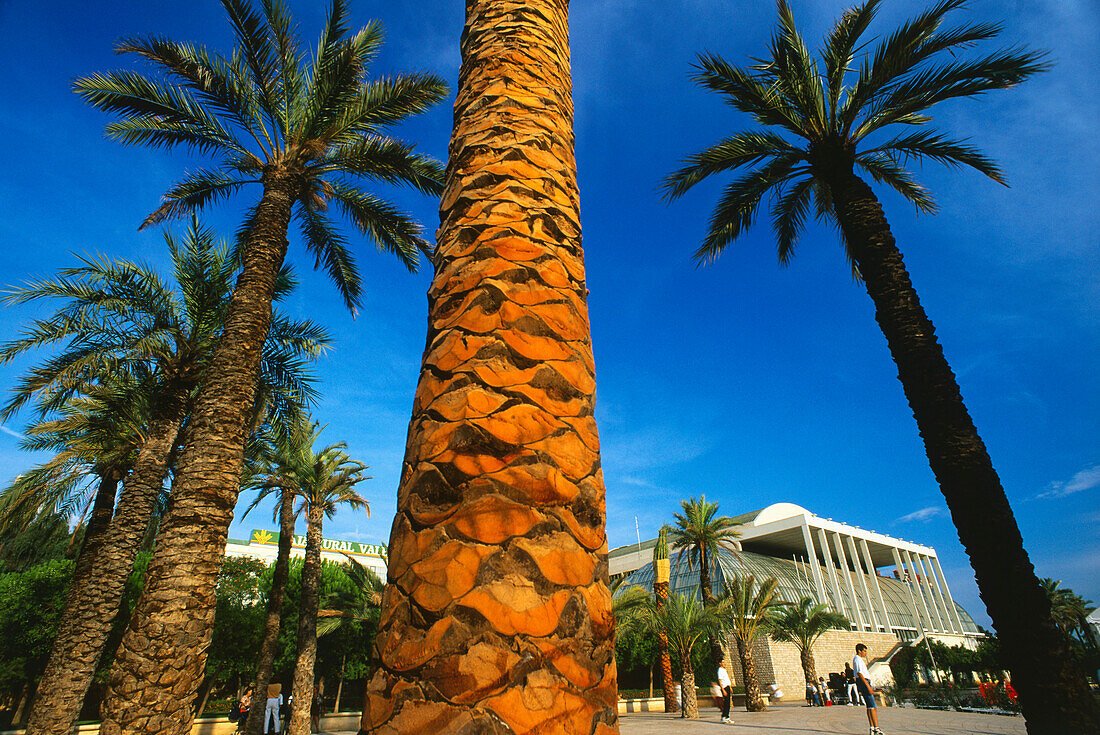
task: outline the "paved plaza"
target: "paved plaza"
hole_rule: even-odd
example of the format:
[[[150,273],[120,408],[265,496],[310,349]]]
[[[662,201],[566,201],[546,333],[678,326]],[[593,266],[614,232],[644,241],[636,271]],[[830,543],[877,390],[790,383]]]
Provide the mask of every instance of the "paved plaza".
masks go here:
[[[795,705],[780,705],[760,713],[750,713],[743,710],[730,712],[735,724],[726,726],[719,722],[719,712],[714,709],[704,709],[699,720],[689,720],[663,713],[639,713],[620,716],[620,735],[676,735],[685,734],[762,735],[767,732],[783,735],[864,735],[869,731],[864,708],[842,706],[814,708]],[[879,709],[879,725],[886,735],[1026,735],[1023,717],[1018,717],[889,707]]]

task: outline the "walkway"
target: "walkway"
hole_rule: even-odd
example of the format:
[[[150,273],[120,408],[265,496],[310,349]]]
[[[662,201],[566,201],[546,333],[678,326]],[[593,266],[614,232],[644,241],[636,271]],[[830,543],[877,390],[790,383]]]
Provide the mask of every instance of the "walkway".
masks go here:
[[[700,719],[693,721],[662,713],[639,713],[620,716],[620,735],[677,735],[681,734],[762,735],[769,733],[780,735],[866,735],[868,727],[864,709],[844,706],[813,708],[795,705],[780,705],[761,713],[750,713],[743,710],[731,712],[734,725],[722,725],[718,720],[718,710],[704,709]],[[879,725],[886,735],[1026,735],[1024,718],[984,714],[951,712],[890,707],[879,709]]]

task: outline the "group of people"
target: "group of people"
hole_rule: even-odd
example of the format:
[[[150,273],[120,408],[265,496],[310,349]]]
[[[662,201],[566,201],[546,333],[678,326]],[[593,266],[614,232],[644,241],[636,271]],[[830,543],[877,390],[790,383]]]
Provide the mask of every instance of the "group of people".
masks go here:
[[[287,697],[285,703],[282,693],[282,685],[278,683],[268,685],[264,705],[264,714],[262,732],[266,735],[270,733],[279,733],[285,724],[285,719],[289,717],[293,695]],[[237,721],[237,733],[243,732],[253,703],[253,691],[249,687],[231,708],[230,719]],[[315,687],[310,709],[311,725],[311,732],[320,732],[319,722],[323,711],[323,705],[320,687]]]
[[[865,706],[869,725],[869,735],[884,735],[878,724],[875,691],[870,680],[870,674],[866,660],[868,649],[863,643],[856,645],[855,654],[850,665],[846,663],[844,677],[847,700],[847,705],[852,706],[862,702]],[[732,683],[729,675],[723,665],[719,665],[717,672],[716,694],[721,711],[721,722],[725,724],[733,724],[729,716],[732,697]],[[832,696],[822,676],[817,682],[807,681],[807,699],[811,706],[826,706],[832,704]],[[770,697],[779,698],[783,695],[774,684],[770,688]]]

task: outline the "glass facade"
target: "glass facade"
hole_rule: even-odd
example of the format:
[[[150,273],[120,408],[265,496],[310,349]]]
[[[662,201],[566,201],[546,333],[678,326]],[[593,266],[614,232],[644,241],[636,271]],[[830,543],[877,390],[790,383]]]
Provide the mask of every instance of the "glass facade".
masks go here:
[[[722,549],[716,561],[713,556],[708,558],[713,592],[718,596],[724,588],[725,580],[751,574],[758,581],[773,577],[777,580],[776,595],[779,600],[793,603],[806,596],[836,608],[831,599],[821,600],[814,585],[812,570],[806,562],[775,557],[747,551],[733,552]],[[903,641],[917,636],[918,623],[911,613],[910,592],[905,583],[892,577],[875,576],[875,580],[850,566],[847,572],[834,566],[838,590],[846,613],[856,628],[858,624],[847,583],[849,575],[856,590],[856,602],[869,629],[871,623],[870,606],[877,612],[879,605],[874,585],[876,581],[881,590],[889,624]],[[671,565],[670,593],[699,597],[699,564],[691,564],[688,553],[674,552],[670,555]],[[646,564],[627,575],[615,594],[636,585],[652,592],[653,580],[653,565]],[[964,632],[978,635],[979,629],[967,612],[955,604]],[[828,567],[818,564],[827,597],[834,595]],[[870,601],[863,599],[860,573],[874,600]],[[921,603],[918,595],[915,602],[919,609]]]

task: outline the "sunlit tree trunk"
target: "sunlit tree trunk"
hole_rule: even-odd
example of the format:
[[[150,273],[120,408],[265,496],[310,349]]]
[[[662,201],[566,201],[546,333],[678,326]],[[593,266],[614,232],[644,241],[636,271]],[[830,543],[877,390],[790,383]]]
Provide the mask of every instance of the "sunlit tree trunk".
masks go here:
[[[289,575],[289,566],[295,522],[293,504],[295,496],[284,488],[280,493],[279,515],[280,519],[280,533],[277,558],[272,576],[272,584],[268,597],[264,632],[258,657],[256,677],[253,686],[253,702],[260,702],[261,706],[252,705],[244,729],[246,735],[261,735],[263,728],[264,710],[263,701],[273,673],[281,620],[281,613],[286,582]]]
[[[658,634],[659,650],[659,663],[662,681],[665,712],[671,713],[679,711],[679,705],[676,700],[667,632],[662,631]],[[655,577],[654,594],[658,610],[662,608],[669,595],[669,562],[667,558],[659,561],[655,561]]]
[[[371,680],[361,727],[363,733],[481,732],[586,735],[617,732],[617,692],[606,552],[604,490],[593,410],[595,389],[576,185],[568,40],[568,8],[566,0],[468,0],[453,132],[429,304],[428,338],[411,421],[389,552],[390,562],[377,643],[381,667]]]
[[[817,683],[816,663],[812,650],[812,647],[808,645],[803,645],[799,647],[800,651],[800,661],[803,669],[806,682]]]
[[[767,708],[761,697],[760,690],[750,643],[745,643],[737,638],[737,645],[743,677],[743,684],[745,691],[745,702],[747,711],[762,711]]]
[[[876,319],[885,336],[934,473],[973,568],[980,593],[995,628],[1031,735],[1100,731],[1100,712],[1084,677],[1052,619],[1049,602],[1025,550],[1015,518],[990,458],[963,402],[958,384],[914,289],[880,205],[870,188],[849,170],[832,173],[829,181],[837,219],[875,308]]]
[[[307,537],[301,577],[301,588],[299,608],[297,639],[297,655],[292,688],[292,706],[287,728],[290,735],[308,735],[310,731],[310,714],[315,683],[315,667],[317,647],[316,627],[319,605],[319,587],[321,572],[321,556],[322,526],[324,514],[323,507],[318,503],[311,503],[308,507]]]
[[[145,441],[123,486],[123,490],[113,519],[109,509],[99,522],[93,514],[66,602],[47,667],[40,681],[26,731],[30,735],[49,735],[66,732],[74,727],[122,603],[126,583],[143,540],[169,468],[168,461],[186,414],[187,399],[192,387],[183,381],[168,385],[145,430]],[[120,472],[110,479],[108,491],[110,507],[114,505],[115,490],[121,477]],[[94,538],[97,549],[86,561],[87,544]],[[105,521],[110,524],[95,532],[92,527]]]
[[[145,587],[116,656],[103,709],[102,735],[130,734],[186,735],[191,729],[194,698],[203,673],[211,635],[216,598],[215,589],[224,554],[228,528],[238,496],[246,423],[252,412],[261,351],[269,329],[276,278],[287,249],[286,235],[298,181],[285,171],[266,172],[265,185],[243,253],[243,267],[230,302],[223,333],[203,380],[190,425],[190,443],[180,455],[171,506],[158,534],[156,550],[148,570]]]
[[[683,713],[687,718],[694,719],[699,719],[698,699],[697,696],[694,671],[692,669],[690,651],[688,656],[682,657],[685,662],[683,666],[682,679]]]

